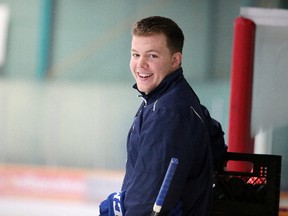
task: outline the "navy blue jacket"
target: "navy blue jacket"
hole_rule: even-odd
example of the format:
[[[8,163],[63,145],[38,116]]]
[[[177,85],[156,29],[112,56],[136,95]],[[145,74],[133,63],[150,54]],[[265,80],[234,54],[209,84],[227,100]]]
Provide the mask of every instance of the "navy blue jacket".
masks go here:
[[[226,151],[221,125],[215,120],[211,118],[207,109],[201,105],[198,98],[184,77],[181,68],[166,77],[157,88],[147,95],[140,93],[144,100],[137,113],[127,139],[127,153],[126,172],[122,187],[122,191],[126,191],[124,202],[124,206],[126,210],[125,216],[147,216],[151,214],[153,207],[155,201],[163,180],[171,158],[174,157],[178,159],[179,163],[163,206],[160,215],[167,215],[204,216],[209,214],[209,210],[212,187],[212,160],[219,157]],[[215,142],[210,142],[211,137]]]

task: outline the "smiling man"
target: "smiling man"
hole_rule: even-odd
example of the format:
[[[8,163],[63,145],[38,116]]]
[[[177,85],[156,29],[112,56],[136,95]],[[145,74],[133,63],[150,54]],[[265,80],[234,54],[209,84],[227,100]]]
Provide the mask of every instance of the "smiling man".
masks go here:
[[[135,79],[137,83],[138,90],[147,94],[156,88],[162,81],[165,77],[179,68],[182,59],[182,55],[180,51],[173,53],[168,49],[166,37],[162,32],[158,34],[153,34],[149,36],[134,35],[132,39],[131,59],[130,64],[130,68]]]
[[[203,216],[209,215],[210,204],[212,189],[212,171],[213,161],[222,156],[227,151],[221,126],[217,121],[210,117],[208,110],[201,104],[197,96],[184,77],[181,65],[184,36],[178,25],[169,18],[155,16],[143,19],[134,24],[132,31],[132,35],[130,69],[136,81],[134,88],[139,91],[143,101],[135,117],[127,138],[127,154],[126,171],[121,192],[109,196],[107,200],[102,203],[102,215],[106,215],[103,206],[110,206],[110,215],[141,216],[150,215],[170,161],[172,157],[177,158],[179,163],[161,210],[160,215]]]

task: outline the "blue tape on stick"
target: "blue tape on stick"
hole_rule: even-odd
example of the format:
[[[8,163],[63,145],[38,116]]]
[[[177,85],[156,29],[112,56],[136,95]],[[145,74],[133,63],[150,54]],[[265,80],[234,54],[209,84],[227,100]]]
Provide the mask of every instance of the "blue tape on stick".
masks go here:
[[[157,197],[156,200],[155,205],[160,206],[162,206],[169,188],[171,182],[177,166],[178,164],[178,159],[176,158],[171,158],[171,160],[168,168],[166,174],[159,192]]]

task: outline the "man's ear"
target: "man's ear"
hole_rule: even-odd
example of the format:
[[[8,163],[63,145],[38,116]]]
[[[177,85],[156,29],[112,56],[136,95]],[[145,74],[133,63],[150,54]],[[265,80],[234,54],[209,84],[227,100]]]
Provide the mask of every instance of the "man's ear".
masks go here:
[[[172,66],[173,68],[177,68],[181,65],[182,59],[182,54],[181,52],[177,52],[173,54],[172,59]]]

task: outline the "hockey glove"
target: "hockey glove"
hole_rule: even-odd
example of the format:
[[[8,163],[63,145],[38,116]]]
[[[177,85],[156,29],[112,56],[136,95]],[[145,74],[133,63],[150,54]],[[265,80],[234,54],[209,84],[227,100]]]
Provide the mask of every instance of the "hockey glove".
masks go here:
[[[125,211],[123,201],[124,203],[125,191],[123,191],[116,193],[116,192],[109,195],[107,199],[102,202],[101,203],[99,207],[100,211],[100,216],[124,216]]]

